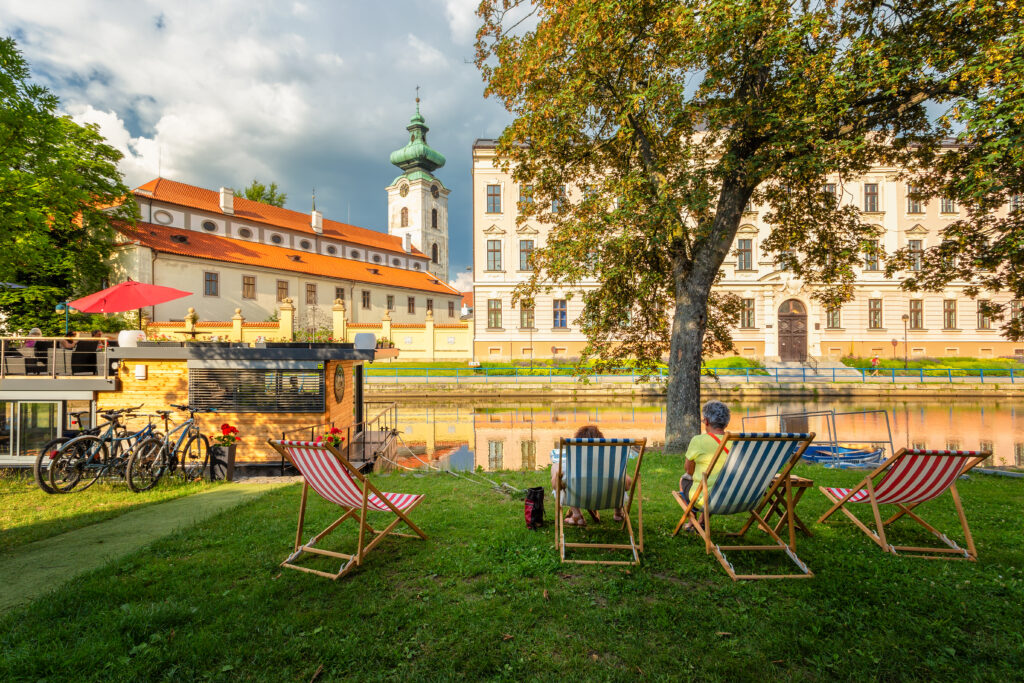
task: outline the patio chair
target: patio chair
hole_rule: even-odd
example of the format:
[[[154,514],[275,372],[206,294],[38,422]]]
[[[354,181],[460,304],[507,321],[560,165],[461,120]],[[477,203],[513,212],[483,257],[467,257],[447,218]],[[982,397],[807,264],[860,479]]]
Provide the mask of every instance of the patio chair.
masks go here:
[[[688,521],[704,541],[706,554],[713,554],[734,581],[776,578],[811,578],[814,573],[796,556],[792,490],[789,473],[814,438],[814,433],[734,433],[726,432],[698,484],[698,493],[688,502],[680,492],[674,491],[673,496],[683,509],[683,514],[673,533],[674,537]],[[800,570],[800,574],[738,574],[726,555],[726,551],[783,551]],[[721,546],[712,541],[711,516],[747,514],[749,519],[740,532],[728,535],[743,536],[754,521],[773,540],[774,544]],[[789,530],[789,543],[785,542],[759,512],[780,487],[784,487],[786,504],[785,514]],[[708,477],[721,458],[725,460],[709,492]],[[702,509],[698,504],[704,501]]]
[[[268,440],[269,444],[296,467],[303,477],[303,486],[300,504],[298,524],[293,553],[282,562],[281,566],[326,577],[336,580],[361,564],[366,555],[388,535],[426,539],[426,535],[408,518],[407,513],[422,502],[423,496],[418,494],[380,492],[334,447],[324,443],[286,440]],[[345,511],[339,518],[304,544],[302,538],[308,491],[310,487],[326,500],[339,506]],[[358,542],[354,554],[347,554],[319,548],[315,545],[328,534],[350,518],[358,523]],[[345,560],[336,574],[294,564],[306,552]],[[367,512],[379,512],[394,515],[395,519],[382,529],[376,530],[367,521]],[[416,535],[393,532],[394,527],[403,521]],[[366,544],[367,533],[375,537]]]
[[[558,481],[565,483],[555,492],[556,520],[556,541],[562,562],[585,564],[631,565],[639,563],[639,553],[643,551],[642,500],[640,496],[640,470],[647,439],[567,438],[563,438],[560,443],[560,456],[557,463]],[[567,506],[596,510],[622,508],[624,513],[620,528],[626,530],[629,542],[624,544],[566,542],[563,508]],[[628,550],[632,556],[632,560],[586,560],[568,559],[565,552],[569,548],[581,549]],[[636,464],[628,492],[625,485],[628,460],[633,449],[638,451]],[[634,497],[638,503],[637,535],[635,535],[631,519],[631,510]]]
[[[897,556],[901,552],[930,559],[965,559],[976,562],[977,553],[956,486],[956,479],[992,455],[989,451],[932,450],[903,448],[870,473],[855,488],[818,487],[834,505],[817,520],[822,523],[839,509],[860,529],[885,551]],[[936,498],[949,489],[963,530],[967,548],[961,548],[953,541],[926,522],[912,510],[919,505]],[[944,543],[947,547],[898,546],[889,543],[885,528],[907,515]],[[870,504],[874,519],[875,529],[871,528],[855,516],[847,506],[852,503]],[[897,513],[883,522],[879,506],[883,504],[893,504],[899,509]]]

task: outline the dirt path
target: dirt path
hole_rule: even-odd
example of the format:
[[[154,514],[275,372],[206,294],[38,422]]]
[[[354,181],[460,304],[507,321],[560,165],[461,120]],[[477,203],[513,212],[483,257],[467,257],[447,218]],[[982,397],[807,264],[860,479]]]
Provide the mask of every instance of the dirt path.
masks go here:
[[[277,488],[276,483],[228,485],[128,512],[122,516],[19,547],[0,560],[0,614],[28,602],[65,581],[127,555],[160,538]]]

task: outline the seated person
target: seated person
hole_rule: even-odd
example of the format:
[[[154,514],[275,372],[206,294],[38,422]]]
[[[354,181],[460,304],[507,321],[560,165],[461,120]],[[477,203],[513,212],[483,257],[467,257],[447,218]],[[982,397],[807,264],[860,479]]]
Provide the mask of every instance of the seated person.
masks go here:
[[[591,438],[600,439],[605,437],[596,425],[587,425],[578,429],[572,438]],[[575,526],[586,526],[586,522],[579,507],[571,507],[569,514],[564,518],[564,523]],[[552,467],[552,488],[554,496],[559,496],[559,490],[565,486],[563,469],[563,478],[559,481],[557,467]],[[615,522],[622,522],[624,513],[623,509],[619,507],[615,509],[614,518]],[[597,510],[588,510],[588,513],[596,523],[600,523],[600,518]],[[626,474],[624,487],[628,490],[632,483],[632,478]]]
[[[713,400],[706,402],[702,408],[702,423],[706,433],[694,436],[689,443],[685,456],[686,473],[681,477],[679,485],[682,498],[689,503],[698,494],[699,486],[705,472],[712,458],[717,451],[723,435],[731,417],[730,409],[721,401]],[[725,463],[725,457],[719,459],[713,472],[708,473],[708,485],[710,489]],[[704,502],[698,499],[696,506],[701,506]],[[690,530],[689,524],[685,529]]]

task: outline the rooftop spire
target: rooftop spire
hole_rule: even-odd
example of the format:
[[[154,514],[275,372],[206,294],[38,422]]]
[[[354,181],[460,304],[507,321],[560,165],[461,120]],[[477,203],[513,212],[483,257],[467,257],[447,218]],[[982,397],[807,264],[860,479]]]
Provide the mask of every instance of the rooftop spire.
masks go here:
[[[406,128],[410,134],[410,142],[401,149],[397,150],[390,155],[390,162],[402,169],[408,175],[416,171],[420,171],[430,174],[438,168],[443,167],[446,161],[444,156],[429,146],[426,140],[426,134],[429,130],[420,111],[419,86],[416,86],[416,113],[410,118],[410,123]]]

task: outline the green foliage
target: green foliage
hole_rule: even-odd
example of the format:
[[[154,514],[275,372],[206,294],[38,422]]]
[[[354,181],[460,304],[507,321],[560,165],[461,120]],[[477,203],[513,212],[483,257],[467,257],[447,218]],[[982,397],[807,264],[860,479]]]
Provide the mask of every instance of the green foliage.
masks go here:
[[[985,376],[1008,376],[1010,368],[1019,373],[1024,373],[1024,362],[1015,359],[1005,358],[984,359],[968,357],[949,357],[908,359],[907,364],[908,371],[904,373],[904,362],[902,358],[883,358],[879,356],[879,368],[889,375],[891,370],[896,370],[896,376],[921,376],[919,370],[924,369],[924,376],[956,376],[979,377],[979,370],[985,370]],[[842,358],[840,362],[849,367],[872,370],[871,358],[864,358],[847,356]]]
[[[430,537],[426,542],[405,538],[385,538],[350,575],[336,582],[278,567],[294,543],[299,485],[271,491],[252,502],[153,543],[141,551],[62,586],[0,619],[4,650],[0,670],[2,680],[245,680],[250,681],[367,680],[671,680],[746,681],[921,680],[1016,680],[1024,666],[1019,624],[1024,620],[1024,547],[1019,530],[1019,511],[1024,503],[1019,481],[976,474],[957,484],[979,551],[979,562],[933,561],[886,555],[841,515],[824,525],[812,524],[813,538],[798,537],[797,553],[816,573],[810,580],[732,583],[695,535],[670,536],[681,511],[669,494],[683,469],[678,458],[654,452],[645,456],[643,475],[645,549],[639,567],[605,567],[560,564],[554,544],[553,503],[547,498],[548,523],[540,532],[525,529],[522,501],[446,474],[370,476],[379,489],[426,494],[411,516]],[[948,494],[920,508],[926,520],[959,540],[956,512]],[[851,486],[864,474],[803,465],[795,472],[825,486]],[[338,509],[312,494],[308,501],[307,538],[337,518]],[[763,559],[742,552],[729,554],[738,569],[788,570],[791,566],[782,552]],[[569,531],[572,540],[621,540],[618,526],[609,520]],[[489,474],[518,488],[549,485],[548,471]],[[936,539],[903,519],[892,527],[893,541],[924,545]],[[808,523],[827,509],[826,499],[812,488],[797,509]],[[325,547],[351,553],[355,526],[347,520]],[[310,558],[310,566],[337,571],[337,558]],[[714,522],[735,531],[743,520],[724,516]],[[0,499],[3,508],[16,507],[17,491]],[[766,537],[754,528],[747,542],[757,543]],[[48,499],[58,507],[76,496]]]
[[[243,190],[244,196],[250,200],[272,205],[278,207],[283,207],[287,199],[287,194],[279,190],[276,182],[272,182],[268,185],[261,183],[258,179],[254,179],[250,185]]]
[[[729,349],[728,328],[735,319],[738,303],[711,291],[730,252],[748,201],[763,207],[772,231],[759,239],[763,251],[814,289],[814,296],[828,308],[850,299],[857,270],[878,229],[851,207],[841,207],[821,190],[829,178],[854,178],[877,164],[922,173],[934,166],[962,170],[983,166],[997,177],[948,172],[976,202],[1004,194],[1005,174],[1021,174],[1024,97],[1020,96],[1022,35],[1020,10],[1001,0],[949,0],[944,2],[726,3],[709,0],[682,3],[659,0],[577,3],[483,0],[476,55],[489,95],[500,100],[515,118],[499,138],[498,157],[518,183],[532,186],[532,202],[523,203],[521,219],[552,222],[547,242],[531,255],[536,276],[516,292],[523,301],[550,287],[574,288],[592,278],[598,283],[583,294],[585,309],[580,324],[589,342],[584,355],[612,363],[631,356],[652,370],[668,354],[670,369],[667,447],[679,450],[697,430],[701,351]],[[987,143],[984,151],[941,145],[959,124]],[[928,107],[957,114],[931,118]],[[1024,251],[1015,240],[1016,260]]]
[[[58,99],[45,88],[29,82],[29,69],[13,39],[0,37],[0,244],[0,282],[19,284],[25,288],[0,288],[0,306],[8,331],[24,331],[36,325],[49,335],[63,330],[63,316],[53,312],[57,303],[96,291],[110,271],[109,259],[114,245],[113,219],[132,224],[138,210],[116,166],[122,154],[104,142],[95,125],[78,125],[68,117],[57,115]]]

